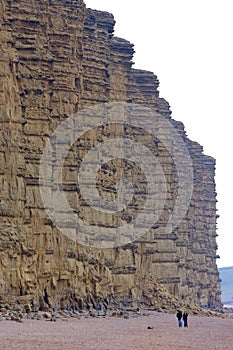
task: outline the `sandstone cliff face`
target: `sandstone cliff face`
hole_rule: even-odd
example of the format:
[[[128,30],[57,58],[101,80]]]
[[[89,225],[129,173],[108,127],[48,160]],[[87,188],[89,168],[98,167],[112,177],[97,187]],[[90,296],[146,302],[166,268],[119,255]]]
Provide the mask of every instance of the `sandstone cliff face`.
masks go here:
[[[193,195],[186,215],[176,230],[169,234],[164,234],[164,226],[172,209],[177,188],[177,178],[172,158],[157,145],[158,157],[165,158],[170,194],[159,222],[143,239],[115,249],[99,249],[78,244],[61,234],[48,217],[41,199],[39,188],[39,164],[48,138],[60,123],[75,112],[94,105],[111,101],[121,101],[140,104],[152,108],[169,119],[170,112],[168,103],[159,97],[157,77],[153,73],[132,68],[133,45],[127,41],[113,36],[114,18],[110,13],[88,10],[82,0],[70,0],[36,1],[20,0],[14,1],[0,0],[0,185],[0,291],[2,299],[8,297],[18,300],[30,300],[42,307],[45,303],[55,306],[67,307],[71,304],[79,308],[102,303],[106,306],[111,302],[138,305],[142,303],[151,306],[174,307],[178,299],[186,303],[217,308],[221,306],[219,278],[216,265],[216,198],[214,178],[215,161],[204,154],[201,146],[187,138],[182,124],[170,119],[182,137],[192,158],[194,174],[194,186]],[[76,166],[88,149],[97,142],[96,135],[89,134],[75,144],[66,161],[63,174],[63,187],[70,204],[76,211],[86,216],[93,225],[97,219],[92,211],[76,202],[77,181]],[[119,127],[118,133],[131,138],[143,138],[148,147],[154,143],[148,135],[138,134],[133,129],[123,130]],[[108,169],[110,177],[100,189],[106,197],[112,184],[111,171],[116,164],[109,164]],[[99,140],[105,140],[112,131],[106,127],[98,133]],[[126,220],[129,213],[118,220]]]

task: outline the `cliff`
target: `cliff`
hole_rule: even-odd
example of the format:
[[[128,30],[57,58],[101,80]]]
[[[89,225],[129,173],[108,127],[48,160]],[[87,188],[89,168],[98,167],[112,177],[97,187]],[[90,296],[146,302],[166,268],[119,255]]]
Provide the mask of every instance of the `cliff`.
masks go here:
[[[214,177],[215,160],[203,154],[202,146],[187,138],[182,124],[170,118],[169,103],[159,97],[157,77],[153,73],[132,68],[133,45],[125,40],[114,36],[114,18],[110,13],[88,10],[82,0],[18,0],[14,1],[0,0],[0,200],[0,292],[2,300],[29,301],[42,308],[47,305],[59,307],[97,308],[98,304],[103,308],[112,305],[144,305],[167,309],[176,307],[177,301],[215,308],[221,307],[219,276],[216,265],[216,198]],[[63,174],[63,190],[73,210],[87,220],[91,226],[97,224],[99,217],[87,204],[77,200],[77,166],[90,148],[115,133],[131,139],[142,140],[166,167],[168,194],[163,212],[158,221],[145,236],[122,246],[106,249],[83,244],[68,238],[54,224],[45,209],[39,186],[39,172],[40,162],[48,139],[60,124],[73,114],[95,105],[109,102],[125,102],[144,106],[160,114],[173,125],[184,142],[192,160],[193,174],[193,191],[188,210],[174,232],[167,233],[163,230],[173,209],[178,189],[178,179],[173,159],[162,146],[144,131],[118,128],[114,130],[106,126],[94,133],[87,133],[74,144],[65,162]],[[102,196],[114,196],[116,179],[113,175],[114,166],[125,170],[124,165],[111,162],[100,175],[99,190]],[[137,202],[125,213],[118,218],[123,224],[137,208]],[[144,177],[136,166],[133,171],[135,181]],[[113,226],[114,217],[111,222],[103,224]],[[146,189],[142,186],[141,191],[146,195]]]

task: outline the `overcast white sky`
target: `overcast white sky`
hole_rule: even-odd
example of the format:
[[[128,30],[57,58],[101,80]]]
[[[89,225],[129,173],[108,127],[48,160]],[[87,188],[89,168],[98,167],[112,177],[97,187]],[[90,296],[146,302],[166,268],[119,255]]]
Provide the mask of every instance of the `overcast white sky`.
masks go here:
[[[116,21],[115,34],[128,40],[135,44],[136,53],[134,58],[135,68],[140,68],[152,71],[157,75],[160,81],[160,96],[165,98],[171,105],[172,117],[183,122],[189,138],[200,143],[204,148],[205,153],[214,157],[217,161],[216,178],[218,197],[218,209],[220,216],[218,220],[218,253],[221,257],[217,262],[219,267],[228,266],[233,266],[232,205],[233,194],[232,157],[233,129],[232,125],[233,81],[233,21],[232,16],[233,4],[232,0],[146,0],[142,1],[130,0],[85,0],[87,7],[112,12]]]

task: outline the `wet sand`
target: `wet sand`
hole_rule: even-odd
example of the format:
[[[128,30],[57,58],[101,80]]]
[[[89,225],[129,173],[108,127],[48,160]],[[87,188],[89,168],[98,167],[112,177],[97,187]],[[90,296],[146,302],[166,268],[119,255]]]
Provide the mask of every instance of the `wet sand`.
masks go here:
[[[22,323],[11,321],[0,321],[0,350],[30,350],[34,349],[47,350],[137,350],[153,350],[157,349],[164,350],[229,350],[233,350],[233,319],[224,319],[212,317],[189,316],[189,329],[178,329],[175,315],[154,312],[147,316],[132,317],[128,319],[120,318],[76,319],[62,320],[56,322],[44,321],[26,320]],[[154,328],[148,330],[148,326]]]

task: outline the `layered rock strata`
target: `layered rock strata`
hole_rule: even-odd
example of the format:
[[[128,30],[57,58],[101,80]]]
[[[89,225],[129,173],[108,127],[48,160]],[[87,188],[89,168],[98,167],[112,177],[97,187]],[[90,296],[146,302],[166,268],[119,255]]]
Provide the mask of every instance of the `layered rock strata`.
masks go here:
[[[219,277],[216,265],[216,198],[214,177],[215,171],[215,160],[203,154],[203,148],[186,137],[183,124],[170,118],[169,103],[159,97],[157,77],[153,73],[132,68],[133,45],[126,40],[114,37],[114,18],[110,13],[88,10],[82,0],[68,0],[38,1],[18,0],[14,1],[0,0],[0,202],[0,294],[2,299],[27,300],[43,308],[47,305],[67,308],[72,305],[80,309],[100,305],[146,305],[166,308],[173,307],[180,300],[187,304],[194,304],[215,308],[221,307]],[[66,237],[53,225],[44,208],[39,189],[39,165],[47,140],[59,124],[73,114],[85,108],[110,101],[119,101],[146,106],[160,113],[172,123],[183,139],[192,159],[194,174],[194,190],[189,208],[183,220],[171,234],[164,234],[164,228],[173,207],[178,185],[176,172],[170,155],[148,134],[135,130],[118,128],[117,133],[131,139],[142,140],[166,165],[170,198],[166,200],[164,211],[157,224],[142,239],[114,249],[99,249],[81,245]],[[71,207],[93,225],[98,221],[93,212],[82,203],[77,204],[77,164],[91,147],[117,131],[107,127],[76,141],[64,165],[63,178],[63,187]],[[99,189],[103,196],[114,195],[114,178],[112,174],[114,167],[126,167],[113,162],[108,165],[104,174],[100,174]],[[139,168],[134,170],[136,180],[142,176]],[[120,218],[121,222],[128,221],[129,212]]]

